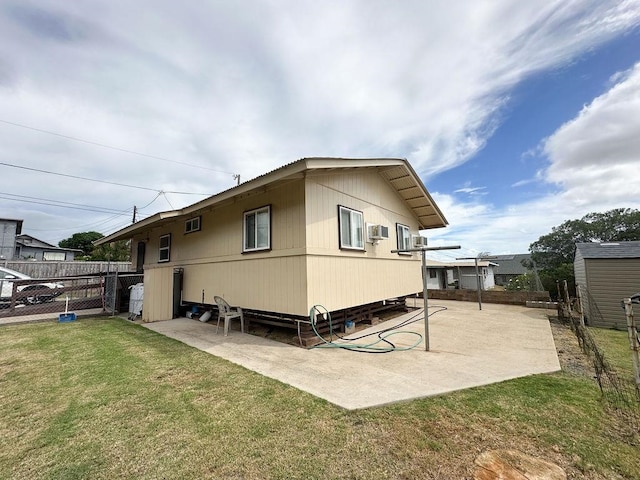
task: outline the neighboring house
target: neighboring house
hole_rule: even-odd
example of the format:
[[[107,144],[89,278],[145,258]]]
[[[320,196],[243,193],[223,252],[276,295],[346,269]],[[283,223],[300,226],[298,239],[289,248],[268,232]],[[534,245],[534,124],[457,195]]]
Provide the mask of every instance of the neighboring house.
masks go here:
[[[456,288],[474,290],[478,290],[478,276],[480,279],[480,290],[487,290],[495,287],[494,268],[498,265],[491,261],[478,261],[478,266],[477,271],[475,261],[449,262],[451,263],[430,261],[428,263],[429,277],[432,283],[428,283],[428,288],[439,289],[444,289],[455,285]]]
[[[39,261],[73,261],[76,255],[82,255],[82,250],[78,249],[69,249],[58,247],[37,239],[29,235],[21,234],[16,237],[15,260],[22,260],[31,259]]]
[[[281,318],[307,318],[313,305],[321,305],[332,312],[422,292],[421,259],[417,254],[390,253],[395,249],[412,248],[421,230],[447,226],[446,219],[409,163],[401,159],[366,159],[304,158],[185,208],[156,214],[97,241],[96,245],[124,239],[132,239],[133,263],[144,270],[143,321],[167,320],[176,316],[181,303],[215,304],[214,296],[224,297],[229,303],[251,311],[274,314]]]
[[[640,241],[623,241],[604,243],[577,243],[574,264],[574,271],[576,284],[580,289],[587,325],[622,329],[627,327],[625,313],[621,305],[622,299],[640,292]]]
[[[511,280],[530,272],[521,262],[526,261],[531,262],[531,254],[506,254],[504,255],[492,255],[492,261],[497,264],[494,268],[495,281],[496,285],[503,286],[508,285]]]
[[[0,260],[13,260],[16,247],[16,238],[21,233],[23,222],[23,220],[5,219],[0,218]]]

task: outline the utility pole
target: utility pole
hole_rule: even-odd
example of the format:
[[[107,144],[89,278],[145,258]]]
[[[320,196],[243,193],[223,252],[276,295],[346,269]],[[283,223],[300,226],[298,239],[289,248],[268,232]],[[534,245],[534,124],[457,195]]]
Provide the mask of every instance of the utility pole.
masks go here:
[[[137,210],[137,206],[134,205],[133,212],[132,223],[135,223],[136,221]]]

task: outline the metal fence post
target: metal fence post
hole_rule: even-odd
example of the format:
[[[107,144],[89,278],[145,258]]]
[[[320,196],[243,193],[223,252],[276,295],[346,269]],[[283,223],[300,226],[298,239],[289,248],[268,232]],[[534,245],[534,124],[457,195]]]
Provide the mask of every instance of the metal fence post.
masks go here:
[[[116,309],[117,298],[118,274],[117,268],[113,276],[113,284],[112,299],[112,303],[111,307],[112,315],[116,315],[118,313]]]

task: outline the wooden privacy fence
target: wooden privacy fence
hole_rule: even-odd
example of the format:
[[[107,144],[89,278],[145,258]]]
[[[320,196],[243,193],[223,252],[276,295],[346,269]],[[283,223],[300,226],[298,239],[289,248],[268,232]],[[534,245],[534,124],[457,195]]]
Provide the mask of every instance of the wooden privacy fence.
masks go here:
[[[133,267],[131,262],[82,261],[8,261],[4,260],[0,265],[7,268],[20,272],[37,279],[60,277],[69,277],[93,275],[105,272],[133,272]]]
[[[545,291],[532,292],[526,291],[519,291],[515,292],[509,291],[482,290],[481,294],[482,298],[482,302],[489,303],[516,305],[525,305],[529,302],[550,302],[550,297],[549,292]],[[477,290],[461,289],[445,289],[437,290],[428,289],[428,295],[429,299],[434,299],[464,301],[474,302],[478,302],[478,295]]]

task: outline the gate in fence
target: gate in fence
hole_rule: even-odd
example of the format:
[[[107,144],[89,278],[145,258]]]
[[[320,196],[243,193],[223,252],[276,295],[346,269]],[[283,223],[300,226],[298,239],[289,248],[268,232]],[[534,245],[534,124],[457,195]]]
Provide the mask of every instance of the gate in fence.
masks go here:
[[[112,272],[104,275],[103,279],[104,283],[103,295],[104,301],[103,307],[106,313],[110,315],[116,315],[118,312],[117,305],[118,277],[118,272]]]

